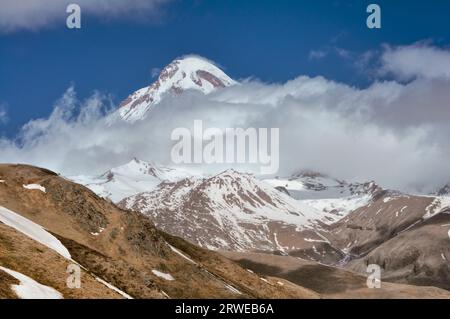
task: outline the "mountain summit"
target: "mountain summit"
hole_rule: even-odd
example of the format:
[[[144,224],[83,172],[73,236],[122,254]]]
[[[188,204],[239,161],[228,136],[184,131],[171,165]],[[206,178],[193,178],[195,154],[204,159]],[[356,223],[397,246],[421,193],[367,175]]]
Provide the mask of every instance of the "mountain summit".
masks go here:
[[[189,56],[183,58],[174,60],[162,70],[157,80],[149,86],[138,90],[133,93],[125,100],[121,103],[118,111],[121,118],[131,122],[144,118],[147,111],[160,102],[163,96],[168,93],[173,94],[180,94],[187,90],[196,90],[208,94],[219,88],[230,86],[237,83],[229,77],[219,68],[207,60],[197,56]]]

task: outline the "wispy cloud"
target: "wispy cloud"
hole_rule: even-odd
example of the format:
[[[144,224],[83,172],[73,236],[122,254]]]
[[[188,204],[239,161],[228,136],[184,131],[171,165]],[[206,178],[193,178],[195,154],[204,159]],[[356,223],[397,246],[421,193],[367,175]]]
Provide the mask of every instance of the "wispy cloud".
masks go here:
[[[319,60],[329,56],[332,55],[336,56],[343,59],[352,59],[354,55],[355,54],[350,51],[345,49],[337,46],[328,46],[321,49],[315,50],[310,50],[308,58],[311,60]]]
[[[151,77],[153,78],[157,78],[161,71],[161,68],[157,67],[155,67],[151,69],[150,74],[151,72]]]
[[[324,50],[311,50],[309,53],[309,59],[312,60],[317,59],[321,59],[327,56],[328,54],[328,52]]]
[[[334,47],[334,49],[338,56],[345,59],[351,58],[352,54],[350,51],[343,48],[338,47]]]
[[[0,124],[4,124],[7,123],[8,119],[7,108],[5,103],[0,103]]]
[[[67,17],[66,8],[68,4],[75,3],[80,6],[83,14],[92,15],[108,19],[127,18],[131,17],[136,18],[147,16],[147,17],[154,18],[159,9],[170,0],[133,0],[129,1],[117,0],[56,0],[2,0],[0,3],[0,32],[13,32],[19,30],[36,30],[59,23],[63,24]]]

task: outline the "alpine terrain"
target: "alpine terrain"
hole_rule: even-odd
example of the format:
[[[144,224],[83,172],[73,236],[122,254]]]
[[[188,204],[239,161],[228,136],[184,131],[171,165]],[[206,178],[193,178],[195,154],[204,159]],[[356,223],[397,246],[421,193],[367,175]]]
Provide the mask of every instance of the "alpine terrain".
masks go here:
[[[286,176],[262,176],[231,169],[204,174],[190,169],[169,164],[163,165],[131,157],[127,162],[97,175],[62,176],[44,168],[15,164],[0,164],[0,298],[438,298],[450,298],[450,188],[448,184],[432,194],[412,194],[386,188],[374,181],[347,181],[319,172],[303,169]],[[153,110],[168,95],[182,99],[185,91],[193,90],[205,95],[238,84],[209,60],[194,56],[187,56],[173,61],[163,69],[154,83],[131,94],[109,118],[132,130],[136,122],[151,116]],[[380,289],[370,289],[367,285],[368,265],[380,266],[382,284]],[[75,289],[68,280],[77,272],[79,281]]]

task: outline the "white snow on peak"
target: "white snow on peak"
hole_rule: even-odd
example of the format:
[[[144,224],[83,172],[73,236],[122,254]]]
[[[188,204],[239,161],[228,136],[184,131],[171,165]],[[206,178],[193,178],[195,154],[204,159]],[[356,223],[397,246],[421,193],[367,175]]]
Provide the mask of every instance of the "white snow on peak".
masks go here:
[[[162,70],[157,80],[151,85],[138,90],[133,93],[123,102],[117,112],[119,117],[130,122],[134,122],[144,118],[150,109],[161,101],[164,95],[170,93],[175,94],[179,94],[187,90],[194,90],[202,92],[204,94],[209,94],[217,89],[233,85],[237,83],[229,77],[219,68],[211,62],[206,59],[196,56],[188,56],[173,61]]]
[[[12,289],[20,299],[63,299],[62,294],[53,288],[43,285],[39,283],[27,276],[21,273],[0,266],[0,270],[5,272],[19,281],[20,281],[20,285],[12,285]]]
[[[46,191],[45,187],[42,186],[38,184],[26,184],[28,185],[23,185],[23,188],[30,190],[39,190],[44,193],[46,193]]]
[[[209,94],[217,88],[228,86],[235,84],[236,82],[229,77],[219,68],[212,63],[205,59],[197,56],[188,56],[184,58],[175,60],[164,69],[159,76],[159,80],[163,81],[166,84],[171,84],[184,90],[191,89],[199,90],[205,94]],[[214,76],[216,79],[211,78],[209,78],[202,72],[207,72]],[[168,90],[172,87],[166,86]],[[220,82],[215,82],[217,78]]]
[[[108,198],[114,202],[118,202],[124,198],[143,192],[148,192],[153,190],[163,181],[167,181],[174,182],[191,176],[194,174],[181,168],[174,168],[146,162],[135,158],[122,166],[111,169],[99,176],[92,176],[80,175],[67,177],[71,180],[87,187],[101,197]]]
[[[147,162],[135,158],[131,160],[131,161],[124,165],[111,169],[110,172],[114,174],[131,176],[138,177],[144,175],[152,176],[160,180],[170,181],[174,181],[191,176],[191,173],[181,169],[177,169],[165,166],[160,165],[155,163],[151,163]]]
[[[6,225],[13,228],[29,237],[30,238],[42,244],[55,251],[62,256],[68,259],[71,259],[71,255],[67,249],[59,240],[48,232],[41,226],[24,217],[1,206],[0,207],[0,221]]]

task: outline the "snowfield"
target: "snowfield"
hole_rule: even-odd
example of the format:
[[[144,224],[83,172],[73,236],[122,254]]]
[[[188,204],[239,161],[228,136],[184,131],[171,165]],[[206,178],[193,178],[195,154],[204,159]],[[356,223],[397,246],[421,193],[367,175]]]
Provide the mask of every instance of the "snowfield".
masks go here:
[[[69,252],[59,240],[48,232],[41,226],[20,215],[5,208],[0,205],[0,221],[6,225],[13,228],[18,231],[24,234],[30,238],[42,244],[55,251],[62,256],[67,259],[71,259],[71,256]]]
[[[372,198],[370,195],[363,195],[359,196],[352,196],[340,198],[329,198],[310,200],[301,200],[299,201],[308,206],[312,207],[320,211],[326,212],[330,212],[334,211],[336,212],[335,216],[331,215],[330,220],[332,222],[336,222],[348,215],[351,212],[361,207],[365,206],[369,204]]]
[[[62,294],[53,288],[43,285],[23,274],[0,266],[0,269],[13,277],[20,281],[20,285],[12,285],[12,289],[20,299],[63,299]]]

